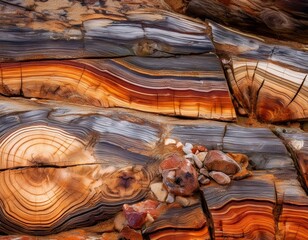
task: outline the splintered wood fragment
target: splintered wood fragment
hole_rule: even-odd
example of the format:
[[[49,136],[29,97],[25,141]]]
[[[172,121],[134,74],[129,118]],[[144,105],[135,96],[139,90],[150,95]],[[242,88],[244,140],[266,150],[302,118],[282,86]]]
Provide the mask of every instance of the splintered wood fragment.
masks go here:
[[[238,181],[234,181],[228,186],[221,186],[214,183],[202,188],[209,210],[211,213],[214,224],[214,229],[215,239],[235,238],[240,239],[275,239],[275,224],[273,216],[273,210],[276,202],[274,185],[270,176],[265,175],[261,177],[254,177]]]
[[[307,62],[308,56],[305,45],[285,42],[279,42],[274,39],[264,39],[260,37],[250,35],[248,36],[238,31],[235,31],[213,23],[209,23],[212,29],[213,39],[217,51],[220,55],[227,74],[231,90],[235,98],[237,107],[242,109],[252,117],[256,117],[259,121],[274,122],[280,122],[284,121],[306,119],[308,112],[307,108],[308,104],[308,85],[307,81],[308,67]]]
[[[136,55],[143,56],[168,56],[184,54],[198,54],[214,52],[214,47],[209,37],[205,34],[208,30],[204,24],[179,14],[157,9],[152,9],[143,4],[132,4],[127,8],[120,5],[119,9],[94,7],[88,8],[78,2],[59,1],[54,3],[59,6],[51,6],[53,1],[34,3],[26,9],[1,2],[0,29],[1,33],[0,40],[1,47],[0,52],[0,62],[11,60],[48,59],[64,59],[90,57],[112,57]],[[141,8],[134,10],[132,6]]]
[[[234,0],[190,0],[186,5],[186,14],[204,19],[206,18],[225,25],[236,27],[242,31],[256,33],[277,38],[281,38],[289,40],[295,40],[307,44],[308,42],[308,28],[307,3],[304,1],[286,1],[282,0],[274,1],[250,1],[242,0],[238,1]]]
[[[300,172],[300,176],[299,177],[303,180],[302,181],[305,186],[306,191],[308,191],[308,133],[296,129],[286,128],[276,128],[276,131],[279,135],[286,143],[290,150],[293,152],[295,160],[296,166]]]
[[[210,239],[210,235],[208,230],[208,226],[204,212],[203,214],[201,203],[191,206],[183,208],[176,205],[168,205],[170,206],[165,213],[160,216],[143,231],[143,235],[149,236],[149,239],[163,240],[174,239],[184,240],[187,239],[194,239],[198,240],[205,239]]]
[[[0,92],[7,96],[21,96],[45,99],[65,100],[71,102],[104,107],[122,107],[136,109],[143,111],[180,116],[225,120],[235,120],[235,114],[225,78],[217,57],[212,54],[201,56],[184,56],[176,58],[146,58],[133,57],[105,60],[46,61],[41,61],[16,63],[1,63],[1,81]]]
[[[286,67],[282,66],[266,61],[260,61],[245,59],[232,59],[232,70],[228,71],[228,75],[231,80],[231,86],[234,92],[235,96],[244,107],[251,113],[256,114],[256,117],[262,121],[271,122],[278,122],[291,120],[306,119],[308,116],[308,82],[307,77],[308,71],[295,71]]]

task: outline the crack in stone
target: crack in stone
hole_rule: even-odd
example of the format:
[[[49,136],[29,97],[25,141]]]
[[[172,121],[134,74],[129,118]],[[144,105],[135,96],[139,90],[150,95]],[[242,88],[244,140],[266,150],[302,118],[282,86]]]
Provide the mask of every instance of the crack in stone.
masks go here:
[[[286,107],[287,107],[294,101],[301,90],[306,80],[308,75],[306,73],[306,75],[303,80],[295,95],[293,97],[290,102]]]
[[[206,217],[207,221],[208,228],[210,237],[211,240],[215,240],[215,229],[214,222],[212,216],[212,215],[209,209],[205,198],[204,195],[203,191],[200,189],[199,188],[199,193],[202,209],[203,212]]]
[[[279,201],[278,196],[275,180],[274,183],[275,197],[276,203],[275,201],[275,205],[273,209],[273,215],[275,223],[275,235],[277,240],[277,235],[278,237],[280,233],[279,224],[279,219],[281,215],[283,207],[281,202]]]
[[[32,166],[21,166],[9,168],[4,169],[0,169],[0,172],[3,172],[13,170],[33,169],[50,168],[56,168],[60,169],[73,167],[82,166],[99,165],[104,165],[101,163],[90,163],[78,164],[74,164],[62,166],[57,165],[53,164],[50,164],[38,163]]]

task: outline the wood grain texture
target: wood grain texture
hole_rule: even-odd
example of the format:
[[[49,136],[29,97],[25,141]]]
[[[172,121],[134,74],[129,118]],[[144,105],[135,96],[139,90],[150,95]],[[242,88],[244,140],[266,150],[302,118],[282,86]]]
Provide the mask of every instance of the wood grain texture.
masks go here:
[[[0,187],[1,217],[1,232],[43,235],[60,232],[73,228],[89,226],[110,218],[120,211],[124,203],[131,204],[149,197],[149,183],[157,175],[159,159],[169,150],[160,144],[167,138],[173,138],[179,141],[202,145],[206,145],[209,149],[220,149],[226,152],[239,152],[249,155],[253,176],[239,181],[232,180],[230,185],[222,186],[214,183],[201,187],[205,197],[193,205],[185,207],[173,204],[155,220],[143,229],[143,235],[153,239],[169,239],[173,237],[180,239],[210,239],[212,235],[219,239],[228,238],[251,239],[272,239],[279,236],[300,239],[306,234],[305,226],[307,219],[307,196],[296,179],[297,174],[289,154],[282,141],[267,128],[250,128],[228,123],[203,120],[186,120],[123,109],[104,109],[54,101],[17,99],[1,97],[0,106],[0,123],[1,183]]]
[[[79,2],[57,1],[34,2],[25,8],[1,2],[0,7],[2,13],[0,17],[1,44],[0,61],[39,59],[63,59],[93,57],[112,57],[138,55],[143,56],[169,56],[183,54],[199,54],[213,52],[214,48],[210,38],[205,34],[207,27],[199,22],[168,11],[164,11],[164,7],[155,10],[155,15],[149,6],[136,3],[126,8],[123,4],[115,8],[106,6],[103,8],[82,6]],[[27,4],[24,0],[19,4]],[[116,5],[116,1],[110,1]]]
[[[149,239],[161,239],[159,240],[168,239],[176,239],[180,240],[193,239],[199,240],[204,239],[210,239],[210,235],[208,230],[207,221],[202,209],[201,203],[200,203],[184,208],[177,206],[171,207],[147,228],[143,231],[144,235],[149,237]]]
[[[213,219],[214,223],[215,239],[235,238],[242,239],[273,239],[275,235],[275,224],[272,213],[275,205],[275,189],[273,184],[263,176],[262,178],[250,178],[239,181],[235,181],[229,186],[224,187],[212,183],[212,184],[203,188],[204,195]]]
[[[1,223],[0,231],[7,233],[25,233],[37,235],[44,235],[78,227],[87,226],[111,217],[121,209],[123,204],[135,202],[142,199],[147,194],[149,184],[154,174],[151,164],[153,160],[149,157],[158,139],[158,131],[145,122],[144,129],[132,121],[119,120],[114,113],[112,118],[106,113],[102,115],[82,115],[79,107],[78,117],[74,116],[74,121],[65,120],[62,108],[58,113],[62,116],[62,121],[53,120],[52,116],[47,117],[48,109],[18,113],[0,118],[1,126],[0,132],[1,138],[0,150],[1,154],[0,173],[1,182],[0,191],[1,213],[0,219]],[[117,153],[111,157],[104,152],[111,152],[118,149]],[[57,110],[52,114],[57,115]],[[143,152],[144,155],[136,152]]]
[[[293,153],[295,161],[295,164],[300,174],[301,179],[307,193],[308,191],[308,144],[308,136],[307,132],[304,132],[296,129],[288,128],[277,128],[276,131],[279,136],[284,140],[292,153]]]
[[[275,123],[307,120],[308,19],[306,1],[178,0],[138,0],[132,1],[102,0],[0,0],[0,239],[96,239],[109,240],[130,239],[193,240],[214,239],[271,240],[304,239],[308,237],[307,137],[304,132],[263,123]],[[223,156],[235,170],[226,169],[226,160],[212,159],[205,149]],[[178,184],[186,193],[173,190]],[[200,147],[201,154],[187,154],[196,150]],[[180,143],[194,146],[181,149]],[[236,117],[236,113],[249,118]],[[209,164],[216,160],[215,167]],[[184,15],[201,17],[196,19]]]
[[[186,6],[186,14],[204,19],[205,17],[228,26],[232,26],[247,32],[251,32],[279,38],[283,38],[289,40],[295,40],[298,42],[308,43],[307,33],[308,19],[307,13],[308,7],[306,1],[293,1],[291,2],[282,0],[274,1],[268,1],[256,0],[248,1],[242,0],[238,1],[232,0],[189,0]]]
[[[212,119],[231,120],[235,119],[235,113],[222,70],[215,55],[210,54],[204,56],[188,57],[184,56],[172,59],[168,58],[163,59],[157,58],[150,59],[146,61],[142,58],[135,57],[105,60],[46,61],[42,61],[18,63],[1,63],[1,93],[7,96],[22,96],[32,98],[64,100],[78,103],[106,107],[122,107],[163,114],[181,116],[207,118]],[[208,63],[207,66],[201,62]]]
[[[308,200],[307,193],[303,190],[298,181],[294,180],[290,180],[287,176],[284,176],[284,179],[281,179],[275,183],[276,185],[279,208],[277,208],[281,210],[279,217],[279,221],[278,225],[279,231],[279,236],[283,239],[305,239],[308,233],[307,229],[308,217]]]
[[[270,122],[280,122],[290,120],[302,120],[307,118],[307,111],[306,106],[308,105],[307,98],[307,71],[308,67],[307,62],[308,57],[305,45],[297,44],[292,44],[272,39],[266,39],[259,36],[247,35],[219,25],[215,23],[210,23],[213,35],[213,40],[216,48],[220,55],[226,71],[231,89],[236,101],[235,104],[237,108],[242,108],[248,115],[261,121]]]
[[[301,228],[306,221],[306,202],[307,196],[296,179],[299,175],[297,173],[292,160],[282,140],[277,137],[270,129],[264,128],[259,128],[243,127],[233,124],[227,124],[223,139],[222,149],[226,152],[240,152],[249,156],[249,168],[253,168],[253,176],[239,181],[232,181],[230,185],[226,186],[222,186],[213,182],[209,185],[202,187],[205,199],[214,224],[213,229],[216,239],[234,238],[243,239],[288,239],[288,237],[301,240],[307,231]],[[302,221],[299,226],[297,232],[295,225],[297,221]],[[298,215],[299,211],[303,211],[303,216]],[[289,213],[290,218],[286,217]]]
[[[292,69],[295,70],[301,69],[302,72],[307,69],[308,65],[306,60],[308,55],[307,52],[307,44],[302,44],[297,42],[285,41],[275,38],[268,38],[255,34],[246,34],[239,30],[221,25],[211,21],[207,22],[211,30],[213,42],[218,53],[222,53],[222,60],[227,61],[227,56],[232,57],[236,56],[240,58],[263,61],[270,61],[282,66],[287,66]]]
[[[232,70],[229,71],[229,79],[231,79],[232,88],[235,95],[241,104],[245,108],[252,114],[255,114],[259,120],[269,122],[279,122],[291,120],[302,120],[307,118],[308,110],[308,91],[307,72],[295,71],[288,68],[280,66],[276,64],[265,61],[255,61],[244,59],[232,60]]]
[[[261,127],[257,128],[245,127],[239,126],[235,124],[227,124],[226,131],[223,140],[223,151],[227,152],[240,153],[246,154],[249,158],[251,167],[257,170],[284,169],[294,169],[293,161],[288,152],[284,144],[270,129]]]

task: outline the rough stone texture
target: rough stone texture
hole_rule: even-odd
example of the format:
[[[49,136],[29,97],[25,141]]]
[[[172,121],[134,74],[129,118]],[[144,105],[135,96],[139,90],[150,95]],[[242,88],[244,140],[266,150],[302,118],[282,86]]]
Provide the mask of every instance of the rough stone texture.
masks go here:
[[[222,185],[226,185],[230,183],[231,181],[230,177],[224,173],[223,172],[211,171],[209,174],[211,178],[217,182],[218,184]]]
[[[241,170],[241,166],[235,161],[226,154],[224,152],[217,150],[212,150],[210,151],[209,151],[204,161],[204,165],[206,166],[209,171],[219,171],[224,173],[228,175],[233,175],[240,171]]]

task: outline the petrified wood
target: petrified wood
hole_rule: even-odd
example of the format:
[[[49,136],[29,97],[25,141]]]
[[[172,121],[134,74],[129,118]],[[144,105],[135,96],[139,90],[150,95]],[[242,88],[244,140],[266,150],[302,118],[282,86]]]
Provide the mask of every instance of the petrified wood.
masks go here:
[[[273,39],[266,39],[256,36],[248,36],[236,31],[221,26],[214,23],[210,23],[213,35],[213,41],[222,59],[228,77],[232,92],[236,100],[235,104],[238,106],[238,113],[243,114],[247,114],[262,121],[271,122],[280,122],[290,120],[297,120],[306,119],[308,116],[307,108],[308,104],[307,78],[308,70],[307,60],[308,56],[305,45],[288,43],[290,45],[283,45],[285,42],[279,44]]]
[[[207,27],[201,23],[189,20],[182,16],[169,12],[157,9],[148,9],[136,4],[142,11],[121,6],[122,10],[109,8],[105,10],[99,7],[88,8],[77,2],[66,1],[56,2],[51,1],[41,2],[33,2],[34,7],[29,3],[26,9],[5,3],[1,0],[0,5],[1,12],[0,21],[0,29],[1,33],[0,40],[1,45],[0,54],[0,61],[56,58],[60,59],[90,57],[111,57],[137,55],[144,56],[168,56],[184,54],[200,54],[214,51],[214,47],[209,37],[205,34]],[[25,0],[19,2],[27,4]],[[35,8],[40,9],[35,12]]]
[[[308,10],[306,1],[287,1],[281,0],[273,1],[251,0],[253,1],[239,0],[189,0],[182,2],[187,2],[185,8],[185,12],[190,15],[199,17],[200,19],[208,18],[220,23],[237,27],[243,31],[250,32],[257,32],[265,35],[293,40],[295,37],[298,42],[308,43],[308,32],[307,28],[308,24],[308,19],[307,12]]]
[[[308,191],[308,151],[307,147],[308,139],[308,134],[305,132],[301,131],[297,129],[287,128],[277,128],[276,131],[279,136],[286,142],[286,144],[292,153],[295,160],[295,164],[301,174],[299,176],[306,191]]]
[[[144,235],[145,237],[149,236],[149,239],[171,239],[173,238],[181,240],[190,239],[194,239],[198,240],[205,239],[210,239],[210,236],[207,223],[206,217],[203,212],[201,203],[199,201],[197,204],[183,208],[179,206],[174,207],[169,209],[163,214],[147,228],[144,231]]]
[[[275,191],[273,183],[272,183],[263,176],[260,179],[255,177],[239,181],[235,181],[230,187],[224,187],[215,185],[206,187],[204,187],[203,192],[214,222],[215,239],[233,238],[246,239],[274,239],[275,233],[275,224],[273,216],[273,211],[275,204]]]
[[[308,220],[307,136],[305,129],[308,113],[307,8],[304,1],[247,1],[197,0],[183,1],[165,0],[109,1],[91,0],[0,0],[0,239],[100,239],[104,240],[179,239],[265,239],[306,239]],[[189,17],[184,15],[197,16],[201,19]]]
[[[6,96],[16,96],[33,97],[43,99],[63,99],[73,102],[105,107],[123,107],[164,114],[214,119],[235,120],[235,113],[224,76],[223,71],[216,56],[212,54],[200,56],[185,56],[174,58],[147,58],[133,57],[102,60],[42,61],[15,63],[4,63],[0,64],[1,72],[1,93]]]
[[[204,144],[208,142],[208,149],[221,149],[227,152],[242,152],[249,156],[254,176],[240,181],[232,180],[229,186],[220,186],[213,182],[201,188],[205,197],[198,197],[187,207],[173,204],[143,230],[143,235],[153,239],[167,239],[175,235],[180,239],[204,239],[228,237],[238,237],[244,239],[271,239],[275,236],[305,236],[306,196],[296,179],[297,174],[290,157],[282,141],[266,128],[254,128],[242,127],[234,124],[201,120],[182,120],[143,113],[121,109],[104,109],[65,104],[58,102],[48,102],[41,100],[9,100],[0,102],[1,128],[1,192],[1,231],[7,233],[24,233],[43,235],[59,232],[67,229],[91,225],[100,222],[113,216],[120,211],[123,203],[133,203],[149,197],[150,183],[158,174],[158,164],[162,155],[169,149],[161,145],[168,136],[183,142],[189,141],[193,143]],[[90,230],[97,234],[110,228],[104,227],[99,230]],[[292,191],[294,185],[298,190]]]
[[[157,130],[151,127],[139,129],[136,124],[125,121],[118,121],[107,116],[94,115],[86,117],[74,118],[74,122],[67,123],[63,120],[59,122],[45,117],[48,111],[37,110],[1,118],[1,169],[0,176],[2,185],[0,193],[1,205],[1,231],[9,233],[22,232],[40,235],[60,231],[74,227],[90,225],[100,220],[109,218],[121,209],[123,203],[135,202],[143,198],[153,175],[152,169],[146,170],[150,165],[146,167],[152,161],[148,156],[158,139]],[[112,152],[117,150],[117,154],[110,157],[104,152]],[[138,140],[131,135],[139,131]],[[152,136],[147,135],[151,130],[155,131]],[[126,125],[126,131],[122,132],[123,124]],[[141,155],[135,152],[142,152],[147,155]],[[113,130],[109,129],[110,125],[114,125]]]

